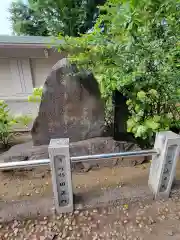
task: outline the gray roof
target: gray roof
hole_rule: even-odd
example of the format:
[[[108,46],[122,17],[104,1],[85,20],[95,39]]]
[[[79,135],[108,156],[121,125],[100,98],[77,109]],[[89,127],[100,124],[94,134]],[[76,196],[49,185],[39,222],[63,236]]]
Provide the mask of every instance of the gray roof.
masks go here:
[[[0,45],[32,45],[43,46],[60,44],[63,41],[55,39],[54,37],[50,37],[34,36],[12,36],[0,35]]]

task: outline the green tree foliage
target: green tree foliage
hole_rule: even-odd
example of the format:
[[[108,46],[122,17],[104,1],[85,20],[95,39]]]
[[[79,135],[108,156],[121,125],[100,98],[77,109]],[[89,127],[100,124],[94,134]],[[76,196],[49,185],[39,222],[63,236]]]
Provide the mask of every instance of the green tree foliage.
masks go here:
[[[128,131],[133,133],[138,138],[149,139],[150,142],[156,131],[167,130],[173,127],[180,127],[179,113],[180,91],[180,65],[179,61],[180,53],[180,44],[179,40],[180,26],[180,4],[179,0],[109,0],[101,9],[101,13],[97,20],[92,33],[82,35],[81,37],[65,37],[63,45],[59,46],[60,50],[66,50],[69,54],[71,61],[78,64],[79,68],[84,67],[92,71],[97,78],[100,84],[102,94],[107,101],[111,98],[112,90],[118,89],[122,94],[128,98],[127,102],[130,113],[130,117],[128,121]]]
[[[92,28],[94,22],[97,17],[98,11],[97,4],[103,4],[105,0],[30,0],[26,1],[20,0],[12,3],[10,8],[11,20],[12,24],[14,33],[18,35],[23,35],[46,36],[50,35],[52,36],[56,36],[60,33],[63,35],[73,36],[77,36],[82,33],[84,33],[88,30]]]
[[[23,1],[19,1],[17,2],[12,2],[11,6],[9,10],[11,15],[10,14],[10,19],[12,24],[13,32],[18,35],[25,35],[44,36],[48,36],[49,34],[49,32],[47,28],[47,24],[40,14],[34,10],[31,6],[31,3],[28,4],[30,5],[26,5]]]

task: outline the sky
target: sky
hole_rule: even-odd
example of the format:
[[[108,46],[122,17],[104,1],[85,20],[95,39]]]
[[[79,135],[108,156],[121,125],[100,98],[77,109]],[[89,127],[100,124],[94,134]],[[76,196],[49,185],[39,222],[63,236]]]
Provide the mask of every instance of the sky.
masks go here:
[[[11,27],[10,21],[8,20],[9,16],[8,9],[12,0],[0,0],[0,35],[11,35],[12,32]]]

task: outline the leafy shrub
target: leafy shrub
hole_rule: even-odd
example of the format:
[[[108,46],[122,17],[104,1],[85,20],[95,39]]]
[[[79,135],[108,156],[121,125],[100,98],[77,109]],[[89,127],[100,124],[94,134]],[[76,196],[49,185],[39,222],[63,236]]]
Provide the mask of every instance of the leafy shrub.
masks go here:
[[[8,144],[9,140],[12,136],[12,128],[15,123],[16,125],[16,121],[9,115],[9,110],[7,104],[3,101],[1,99],[0,104],[0,142],[6,147]]]
[[[8,147],[10,141],[14,135],[14,126],[17,124],[21,124],[24,126],[29,126],[27,125],[31,122],[31,118],[28,116],[18,115],[20,116],[13,116],[11,115],[7,104],[2,100],[0,100],[0,143],[2,143],[5,148]]]
[[[101,13],[91,33],[85,34],[80,37],[60,37],[64,43],[59,46],[59,50],[64,50],[69,53],[69,59],[74,63],[93,72],[99,82],[102,94],[109,106],[112,90],[118,89],[122,94],[128,98],[127,104],[128,104],[130,115],[128,122],[128,131],[133,133],[136,138],[147,139],[150,143],[154,136],[155,132],[170,129],[174,127],[180,127],[180,109],[178,104],[180,100],[180,66],[179,62],[180,52],[179,34],[180,30],[180,19],[179,17],[180,5],[178,0],[109,0],[101,9]]]

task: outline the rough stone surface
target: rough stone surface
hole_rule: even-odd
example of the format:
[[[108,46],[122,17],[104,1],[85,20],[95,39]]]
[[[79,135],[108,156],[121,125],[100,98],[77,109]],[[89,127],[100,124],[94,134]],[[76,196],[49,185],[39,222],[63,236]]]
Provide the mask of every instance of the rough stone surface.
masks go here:
[[[141,150],[137,145],[133,143],[123,142],[119,142],[115,141],[110,137],[98,137],[86,140],[75,142],[70,143],[70,156],[79,156],[95,154],[108,153],[117,152],[130,151]],[[27,142],[29,143],[19,144],[14,146],[9,150],[3,154],[0,155],[1,161],[7,162],[12,161],[21,161],[28,160],[49,158],[48,151],[48,145],[34,146],[32,142]],[[141,157],[132,158],[118,158],[110,159],[88,160],[88,162],[82,164],[80,163],[72,164],[72,170],[81,170],[86,171],[91,168],[106,167],[112,167],[116,165],[123,166],[133,166],[137,164],[141,164],[145,158]]]
[[[136,144],[127,142],[122,142],[115,141],[110,137],[102,137],[100,138],[96,137],[98,138],[87,139],[89,140],[80,141],[73,143],[70,144],[70,152],[71,156],[79,156],[95,154],[110,153],[129,151],[141,150]],[[108,159],[90,160],[85,164],[78,163],[74,164],[72,164],[73,169],[79,168],[78,169],[78,170],[81,168],[85,170],[85,171],[91,169],[89,168],[109,167],[113,167],[117,165],[122,166],[135,166],[136,164],[140,164],[146,159],[143,157],[130,158],[126,158],[116,157],[118,158]]]
[[[70,142],[74,142],[90,138],[102,136],[104,132],[104,103],[101,98],[98,84],[93,75],[87,72],[78,73],[75,66],[69,64],[66,58],[65,58],[56,63],[44,84],[42,100],[40,106],[38,115],[34,122],[31,132],[34,145],[40,145],[49,144],[50,138],[69,138]]]
[[[33,145],[32,141],[24,143],[12,146],[9,150],[4,153],[0,155],[0,161],[7,162],[22,161],[40,159],[44,159],[49,158],[48,151],[48,145],[34,146]]]

